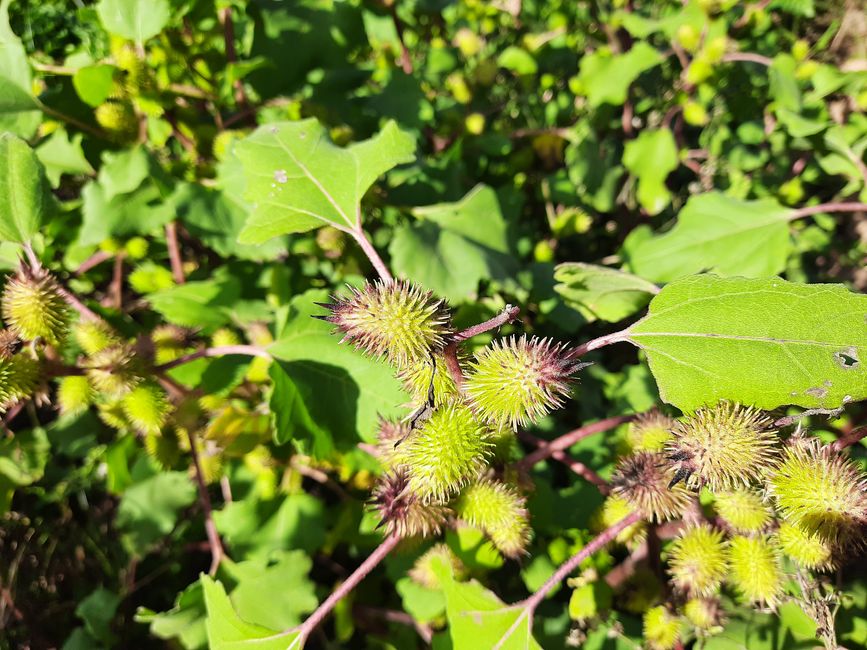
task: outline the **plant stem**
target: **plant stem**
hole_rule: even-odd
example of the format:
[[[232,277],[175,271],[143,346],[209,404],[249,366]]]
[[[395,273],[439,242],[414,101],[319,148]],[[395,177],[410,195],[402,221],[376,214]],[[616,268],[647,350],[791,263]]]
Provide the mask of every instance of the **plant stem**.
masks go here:
[[[246,345],[240,344],[238,345],[220,346],[201,349],[155,367],[155,371],[160,373],[200,358],[225,356],[232,355],[240,355],[267,358],[265,359],[272,359],[272,355],[262,348],[251,345]]]
[[[837,202],[832,202],[801,208],[790,213],[789,218],[790,221],[809,216],[822,213],[847,212],[867,212],[867,204],[863,203]]]
[[[610,490],[608,482],[591,469],[584,464],[568,455],[563,451],[556,451],[551,454],[552,458],[566,465],[569,469],[597,487],[602,494],[608,494]],[[525,441],[539,448],[545,447],[547,443],[528,432],[522,431],[518,431],[518,437]]]
[[[380,544],[348,578],[336,588],[326,600],[296,629],[299,633],[298,638],[302,646],[313,630],[323,621],[339,602],[351,592],[399,543],[401,539],[397,534],[391,534],[383,540]]]
[[[727,62],[750,62],[769,67],[773,64],[773,60],[768,57],[756,53],[742,52],[734,52],[723,55],[722,61]]]
[[[527,626],[532,630],[534,611],[554,587],[559,584],[580,565],[580,563],[615,539],[620,532],[641,519],[640,513],[634,512],[601,533],[576,554],[560,566],[548,580],[534,593],[527,599],[518,604],[524,611],[503,635],[492,650],[501,650],[508,646],[504,645],[514,633],[524,622],[525,616],[527,620]]]
[[[458,391],[462,391],[464,376],[457,357],[457,342],[452,342],[445,346],[443,350],[443,355],[447,369]]]
[[[395,29],[396,34],[400,43],[401,51],[400,61],[403,72],[408,75],[413,74],[413,66],[409,50],[405,43],[404,36],[404,25],[397,12],[397,2],[393,2],[390,7],[390,11]]]
[[[867,436],[867,425],[863,426],[857,427],[842,436],[831,444],[831,448],[835,451],[839,451],[855,444]]]
[[[354,238],[368,258],[382,280],[386,283],[391,283],[394,281],[392,276],[385,264],[365,234],[358,222],[355,228],[348,230],[349,234]]]
[[[589,352],[612,344],[629,340],[629,330],[627,329],[593,339],[575,348],[566,356],[572,359],[578,358]]]
[[[39,102],[38,109],[50,116],[65,122],[81,130],[101,139],[108,140],[109,138],[105,132],[81,121],[58,111]]]
[[[178,284],[185,284],[185,277],[183,269],[183,261],[178,240],[177,229],[177,225],[175,221],[171,221],[165,225],[166,244],[168,251],[173,279]]]
[[[452,342],[461,342],[477,335],[502,326],[513,321],[517,316],[520,311],[519,307],[513,306],[507,304],[503,311],[495,317],[459,332],[452,337]]]
[[[101,321],[101,317],[91,310],[73,294],[67,289],[61,286],[59,292],[69,305],[79,312],[81,317],[86,320]]]
[[[201,505],[205,519],[205,528],[212,557],[212,561],[209,570],[209,575],[214,576],[225,554],[213,517],[210,496],[206,486],[197,448],[195,434],[192,429],[187,429],[187,435],[190,446],[190,451],[194,465],[195,475]]]
[[[571,431],[549,442],[543,444],[535,451],[529,454],[515,464],[516,469],[529,470],[538,462],[552,456],[556,452],[565,450],[584,438],[594,434],[608,430],[637,418],[639,414],[616,416],[586,425]]]
[[[113,254],[103,251],[97,251],[86,260],[80,264],[78,268],[74,271],[75,275],[81,275],[85,273],[103,262],[111,258]]]

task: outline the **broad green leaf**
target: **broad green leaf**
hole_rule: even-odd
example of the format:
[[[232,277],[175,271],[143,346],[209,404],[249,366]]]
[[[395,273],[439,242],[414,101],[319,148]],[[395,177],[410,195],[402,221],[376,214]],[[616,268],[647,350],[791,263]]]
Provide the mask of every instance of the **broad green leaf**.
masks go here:
[[[53,199],[45,175],[43,167],[36,155],[26,142],[9,133],[0,134],[0,239],[20,243],[28,242],[40,230],[46,219]]]
[[[314,611],[318,605],[314,583],[307,577],[313,562],[303,550],[274,553],[268,560],[262,559],[248,560],[225,568],[238,583],[231,593],[231,600],[239,616],[248,622],[279,630],[288,629],[299,624],[303,615]]]
[[[665,184],[666,177],[679,166],[676,142],[670,129],[664,128],[656,130],[643,130],[636,139],[627,142],[624,149],[623,164],[630,172],[638,178],[637,198],[642,207],[651,215],[659,214],[668,204],[671,196]]]
[[[223,257],[235,256],[242,259],[259,260],[273,259],[287,250],[284,238],[275,238],[258,245],[249,245],[238,243],[238,235],[243,227],[249,211],[249,207],[235,202],[230,194],[204,187],[198,184],[186,184],[179,189],[172,198],[178,217],[190,233]]]
[[[169,322],[186,327],[216,328],[228,322],[231,316],[229,310],[240,297],[241,287],[238,278],[228,277],[190,282],[151,294],[147,297],[153,309],[163,315]]]
[[[494,278],[502,281],[513,277],[517,270],[508,232],[508,224],[498,194],[490,187],[478,185],[457,202],[420,207],[413,210],[418,222],[400,227],[395,233],[390,249],[394,271],[450,300],[463,301],[475,294],[480,280]]]
[[[50,453],[50,446],[46,433],[42,428],[25,431],[20,431],[11,437],[4,436],[0,442],[0,515],[4,515],[9,509],[15,488],[29,485],[42,478]]]
[[[169,20],[171,13],[171,8],[168,0],[100,0],[96,8],[100,19],[106,30],[112,34],[141,43],[161,32]]]
[[[124,492],[120,501],[116,520],[119,528],[126,532],[131,549],[137,555],[142,556],[153,543],[172,531],[182,510],[192,504],[196,496],[196,490],[186,472],[172,471],[156,474],[133,485]]]
[[[21,41],[10,28],[8,12],[12,0],[1,0],[0,5],[0,132],[7,131],[28,138],[33,135],[42,118],[36,98],[32,96],[31,88],[32,76],[25,49]]]
[[[45,173],[51,184],[55,188],[59,185],[62,174],[91,174],[94,170],[85,157],[82,148],[83,134],[76,134],[71,137],[64,128],[58,128],[51,136],[39,145],[35,151],[37,156],[45,168]]]
[[[725,399],[768,409],[789,404],[814,408],[836,408],[848,402],[867,398],[867,330],[867,296],[850,292],[842,285],[807,285],[772,279],[721,278],[710,275],[698,275],[669,284],[651,302],[648,315],[626,331],[626,338],[644,350],[663,400],[687,411]]]
[[[792,212],[771,199],[744,201],[716,192],[710,192],[692,197],[679,214],[676,225],[667,233],[638,241],[627,239],[623,250],[632,272],[650,281],[664,282],[702,271],[710,271],[722,275],[738,275],[748,277],[767,277],[778,273],[784,269],[791,246],[788,223]]]
[[[333,333],[333,326],[311,317],[324,312],[313,301],[328,301],[327,293],[312,291],[296,297],[291,303],[292,309],[284,328],[268,350],[278,361],[272,367],[272,377],[275,381],[270,404],[276,420],[275,440],[279,445],[291,439],[302,440],[307,437],[312,441],[311,452],[320,457],[328,456],[333,450],[344,451],[356,445],[359,440],[373,440],[379,417],[399,416],[408,398],[386,364],[370,358],[349,346],[340,344],[340,337]]]
[[[102,104],[113,92],[115,85],[115,76],[118,72],[117,67],[107,64],[96,64],[82,67],[75,71],[72,78],[73,85],[79,98],[91,107],[96,107]]]
[[[110,626],[116,610],[121,600],[117,594],[103,588],[99,588],[80,601],[75,611],[77,616],[85,623],[85,628],[90,635],[107,645],[111,644],[115,639],[111,631]]]
[[[277,632],[245,621],[236,613],[222,584],[203,574],[200,579],[202,583],[208,616],[206,624],[210,650],[279,650],[300,649],[302,645],[298,638],[298,633],[293,631]]]
[[[492,592],[475,580],[460,582],[455,580],[449,567],[439,560],[434,560],[433,568],[439,579],[446,599],[446,610],[453,650],[476,650],[480,648],[503,650],[542,650],[532,635],[532,620],[527,610],[517,605],[506,605]]]
[[[206,647],[207,642],[206,619],[206,611],[202,583],[198,580],[179,593],[172,609],[165,612],[156,612],[140,606],[134,617],[135,622],[150,624],[149,633],[161,639],[177,639],[181,646],[189,650],[196,650]]]
[[[612,268],[582,263],[562,263],[555,268],[554,279],[559,283],[554,287],[568,306],[578,311],[589,322],[599,319],[610,322],[617,322],[633,314],[647,304],[658,289],[655,285],[641,278]]]
[[[602,49],[584,56],[581,60],[579,78],[591,107],[597,107],[604,104],[622,105],[626,100],[629,87],[641,73],[654,67],[663,61],[663,56],[646,42],[640,41],[626,53],[616,55]]]
[[[307,231],[326,224],[345,229],[355,228],[360,219],[360,203],[364,194],[377,178],[395,166],[413,160],[415,147],[413,138],[399,129],[394,122],[388,122],[380,133],[368,140],[356,143],[342,149],[331,143],[324,128],[314,118],[295,122],[282,122],[262,126],[234,149],[242,163],[247,182],[246,197],[253,205],[253,211],[239,237],[240,243],[257,244],[279,235]]]

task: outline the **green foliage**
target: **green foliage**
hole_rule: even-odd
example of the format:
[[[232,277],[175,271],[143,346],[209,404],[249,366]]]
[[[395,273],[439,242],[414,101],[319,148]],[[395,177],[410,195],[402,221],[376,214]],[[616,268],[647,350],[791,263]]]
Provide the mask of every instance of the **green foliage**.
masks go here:
[[[859,4],[809,0],[739,3],[728,0],[587,3],[546,0],[387,1],[0,0],[0,256],[5,292],[0,344],[0,628],[9,647],[303,648],[537,648],[802,648],[867,646],[863,565],[865,513],[865,360],[867,81]]]

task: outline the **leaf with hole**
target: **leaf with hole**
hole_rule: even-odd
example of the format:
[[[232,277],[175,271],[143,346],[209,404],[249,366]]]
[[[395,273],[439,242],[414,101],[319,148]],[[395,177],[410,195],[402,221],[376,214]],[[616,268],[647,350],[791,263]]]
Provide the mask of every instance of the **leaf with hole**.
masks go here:
[[[342,149],[331,143],[324,127],[313,118],[296,122],[281,122],[263,126],[237,145],[235,151],[242,163],[247,184],[246,196],[253,204],[253,210],[238,238],[241,243],[257,244],[279,235],[304,232],[327,224],[345,230],[353,230],[360,226],[360,202],[365,193],[378,177],[397,165],[414,160],[415,142],[410,135],[400,130],[394,122],[388,122],[378,135]]]
[[[625,331],[625,338],[644,350],[663,400],[687,411],[725,399],[768,409],[786,405],[831,409],[867,397],[867,296],[848,291],[843,285],[808,285],[773,279],[720,278],[712,275],[698,275],[669,284],[651,302],[648,315]]]

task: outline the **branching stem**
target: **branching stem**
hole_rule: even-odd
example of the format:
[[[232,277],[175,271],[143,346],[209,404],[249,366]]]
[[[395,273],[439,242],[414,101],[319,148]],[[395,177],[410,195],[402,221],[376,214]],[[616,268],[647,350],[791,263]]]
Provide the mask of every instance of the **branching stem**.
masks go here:
[[[580,551],[560,566],[548,580],[534,593],[527,599],[517,605],[524,609],[521,614],[495,645],[493,650],[502,650],[519,627],[525,624],[532,630],[534,611],[555,586],[559,584],[581,564],[584,560],[600,550],[614,539],[623,530],[641,519],[640,513],[635,512],[603,531]]]
[[[563,451],[554,451],[551,455],[552,458],[564,464],[572,471],[597,487],[602,494],[607,495],[610,489],[607,481],[598,474],[583,463],[572,457]],[[518,436],[523,440],[539,448],[544,448],[547,444],[545,441],[525,431],[519,431]]]
[[[552,456],[556,452],[565,450],[584,438],[597,433],[609,430],[637,418],[639,414],[632,414],[607,418],[581,427],[571,431],[549,442],[543,444],[535,451],[527,455],[516,464],[516,469],[528,470],[540,461]]]
[[[480,334],[500,327],[513,321],[520,312],[520,308],[512,305],[506,305],[502,312],[496,316],[484,322],[473,326],[455,334],[452,338],[452,342],[461,342]]]

